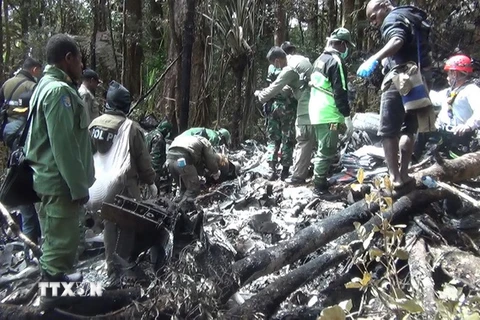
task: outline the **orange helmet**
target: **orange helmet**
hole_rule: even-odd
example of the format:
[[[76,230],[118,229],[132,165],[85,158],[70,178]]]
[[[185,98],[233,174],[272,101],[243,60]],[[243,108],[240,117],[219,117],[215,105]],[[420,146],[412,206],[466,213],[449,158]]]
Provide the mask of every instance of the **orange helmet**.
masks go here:
[[[446,71],[459,71],[467,73],[472,73],[473,71],[473,66],[471,58],[465,55],[456,55],[451,57],[446,61],[444,69]]]

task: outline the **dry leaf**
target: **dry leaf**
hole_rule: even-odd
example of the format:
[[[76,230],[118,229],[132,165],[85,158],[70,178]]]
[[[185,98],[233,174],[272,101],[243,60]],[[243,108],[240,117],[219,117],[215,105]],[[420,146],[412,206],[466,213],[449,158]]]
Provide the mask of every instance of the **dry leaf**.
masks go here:
[[[322,310],[321,314],[317,320],[345,320],[346,318],[345,312],[343,310],[340,306],[336,305],[335,306],[329,307]]]
[[[357,181],[361,184],[363,183],[364,179],[364,169],[362,168],[360,168],[357,173]]]

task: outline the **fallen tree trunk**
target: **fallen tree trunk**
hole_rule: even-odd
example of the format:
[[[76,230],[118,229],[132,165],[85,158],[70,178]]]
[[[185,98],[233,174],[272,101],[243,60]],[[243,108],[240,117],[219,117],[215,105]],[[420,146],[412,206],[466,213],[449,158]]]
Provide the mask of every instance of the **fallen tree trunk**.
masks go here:
[[[348,250],[342,249],[337,250],[331,250],[314,259],[273,282],[253,297],[248,300],[243,304],[232,309],[226,314],[226,319],[256,319],[260,316],[267,319],[275,312],[280,304],[293,292],[301,286],[317,277],[327,270],[337,265],[349,256]]]
[[[410,280],[416,298],[422,302],[424,311],[420,318],[425,319],[436,319],[437,315],[435,297],[434,282],[432,276],[431,267],[428,261],[428,253],[426,249],[426,244],[423,238],[418,237],[419,232],[419,227],[414,227],[407,233],[406,238],[407,246],[411,245],[408,262],[409,266]]]
[[[366,208],[365,201],[361,200],[338,213],[300,231],[293,238],[267,249],[258,251],[251,255],[236,262],[233,266],[233,271],[237,278],[236,284],[227,286],[227,290],[222,291],[221,302],[225,303],[240,287],[260,277],[279,270],[284,266],[293,262],[315,251],[320,247],[346,233],[353,230],[353,222],[365,222],[369,216],[368,212],[378,211],[378,206]],[[414,174],[418,186],[422,186],[421,177],[427,175],[439,180],[457,182],[480,175],[480,151],[465,155],[453,160],[446,160]]]
[[[141,298],[141,288],[131,288],[131,289],[104,291],[101,297],[90,297],[72,298],[75,302],[66,310],[53,310],[45,312],[36,307],[30,307],[7,304],[0,304],[0,319],[55,319],[60,314],[64,314],[59,318],[64,319],[69,318],[65,315],[71,315],[70,318],[78,317],[82,320],[82,317],[88,317],[88,319],[102,319],[104,314],[119,310],[130,304],[134,300]]]
[[[480,176],[480,151],[467,154],[452,160],[445,160],[439,163],[436,163],[430,167],[417,172],[413,175],[417,182],[417,186],[422,186],[421,177],[424,176],[430,176],[438,181],[459,182]]]
[[[323,273],[333,266],[344,260],[348,255],[348,250],[336,249],[327,252],[278,279],[240,306],[231,309],[226,318],[253,319],[255,315],[262,314],[265,318],[269,318],[276,310],[281,302],[301,286]],[[444,198],[447,192],[443,190],[417,190],[409,194],[398,199],[393,205],[392,209],[383,214],[384,218],[391,221],[395,221],[407,216],[418,208],[423,207],[433,202]],[[364,226],[367,233],[371,232],[375,225],[380,226],[382,219],[375,215]],[[358,233],[355,231],[349,233],[346,237],[337,247],[340,248],[345,245],[350,245],[353,241],[358,240]]]
[[[378,205],[371,206],[370,210],[367,207],[366,202],[363,200],[356,203],[336,214],[328,217],[322,220],[318,223],[301,230],[291,239],[282,242],[277,245],[267,249],[258,251],[251,255],[236,262],[233,266],[234,275],[238,277],[238,281],[235,281],[233,285],[229,285],[222,293],[221,301],[224,303],[243,285],[280,269],[284,266],[292,263],[316,250],[329,242],[354,229],[353,222],[366,222],[371,216],[370,211],[374,211],[378,210]]]

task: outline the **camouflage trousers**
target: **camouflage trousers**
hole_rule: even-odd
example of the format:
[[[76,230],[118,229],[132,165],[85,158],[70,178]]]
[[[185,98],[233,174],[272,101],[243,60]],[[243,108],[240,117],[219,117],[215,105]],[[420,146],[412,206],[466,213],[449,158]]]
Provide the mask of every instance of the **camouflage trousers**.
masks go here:
[[[268,118],[267,131],[268,142],[267,149],[267,161],[276,164],[278,161],[278,153],[281,146],[281,155],[280,164],[285,167],[293,166],[293,152],[295,144],[295,130],[296,110],[284,102],[279,101],[275,101],[272,107],[272,111]]]

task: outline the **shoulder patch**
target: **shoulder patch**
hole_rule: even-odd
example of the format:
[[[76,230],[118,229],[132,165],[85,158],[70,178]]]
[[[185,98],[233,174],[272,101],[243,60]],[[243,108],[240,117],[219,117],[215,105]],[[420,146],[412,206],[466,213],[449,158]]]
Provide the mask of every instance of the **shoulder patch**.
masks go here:
[[[71,100],[69,96],[68,95],[64,95],[61,97],[61,101],[64,107],[69,108],[73,107],[72,106]]]

